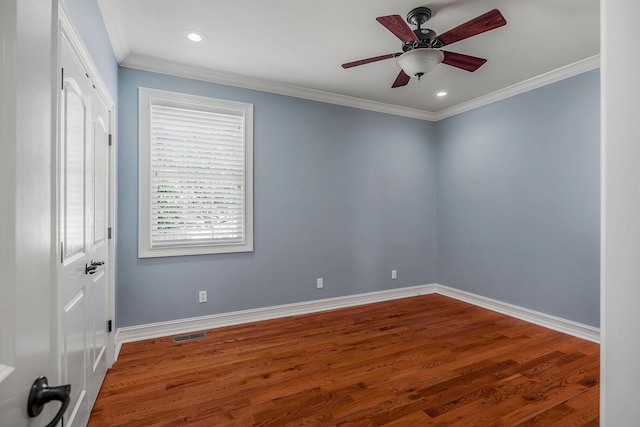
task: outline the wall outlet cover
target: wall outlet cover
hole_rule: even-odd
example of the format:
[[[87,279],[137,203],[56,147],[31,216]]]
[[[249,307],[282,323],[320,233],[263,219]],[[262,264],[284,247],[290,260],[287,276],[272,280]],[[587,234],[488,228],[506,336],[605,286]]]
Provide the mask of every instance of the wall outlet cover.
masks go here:
[[[205,290],[201,291],[199,291],[199,303],[202,303],[207,302],[207,291]]]

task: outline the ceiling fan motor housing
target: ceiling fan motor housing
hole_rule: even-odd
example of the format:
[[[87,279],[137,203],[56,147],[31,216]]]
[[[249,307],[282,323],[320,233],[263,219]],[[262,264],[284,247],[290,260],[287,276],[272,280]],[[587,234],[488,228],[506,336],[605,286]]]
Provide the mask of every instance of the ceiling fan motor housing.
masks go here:
[[[414,41],[404,42],[402,48],[403,52],[407,52],[415,49],[426,48],[439,48],[443,46],[434,30],[422,28],[422,25],[430,19],[432,15],[431,9],[427,7],[416,7],[407,14],[407,23],[417,26],[417,29],[413,31],[419,41]]]
[[[414,32],[419,41],[415,41],[403,42],[402,47],[403,52],[405,52],[416,49],[425,48],[441,48],[443,45],[434,30],[428,29],[420,29],[418,30],[414,30]]]

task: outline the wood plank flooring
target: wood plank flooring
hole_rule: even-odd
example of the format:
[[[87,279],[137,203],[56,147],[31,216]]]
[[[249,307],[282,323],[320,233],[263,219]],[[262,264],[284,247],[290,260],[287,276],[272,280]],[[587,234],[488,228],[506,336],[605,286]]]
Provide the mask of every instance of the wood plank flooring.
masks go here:
[[[117,362],[107,374],[88,426],[463,426],[597,426],[599,422],[599,345],[439,295],[427,295],[357,307],[209,330],[205,338],[174,344],[171,337],[124,344]]]

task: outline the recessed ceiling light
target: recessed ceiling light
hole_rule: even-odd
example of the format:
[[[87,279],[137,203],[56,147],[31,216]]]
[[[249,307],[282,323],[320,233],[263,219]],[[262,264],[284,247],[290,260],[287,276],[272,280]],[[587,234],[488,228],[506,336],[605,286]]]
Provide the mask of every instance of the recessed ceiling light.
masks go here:
[[[436,96],[439,97],[443,97],[447,95],[447,92],[445,91],[440,91],[436,93]]]
[[[197,32],[189,31],[186,36],[187,36],[188,39],[194,42],[199,42],[203,40],[203,36]]]

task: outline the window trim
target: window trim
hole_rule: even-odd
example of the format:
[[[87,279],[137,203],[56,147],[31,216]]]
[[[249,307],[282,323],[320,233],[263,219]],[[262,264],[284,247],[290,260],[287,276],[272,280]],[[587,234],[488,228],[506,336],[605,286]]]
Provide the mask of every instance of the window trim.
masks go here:
[[[139,182],[138,205],[138,257],[142,258],[249,252],[253,252],[253,105],[251,104],[148,88],[139,87],[139,139],[138,144],[139,166],[138,176]],[[224,109],[238,111],[244,113],[244,139],[245,149],[244,182],[245,187],[244,202],[245,217],[244,242],[234,244],[210,244],[194,243],[166,246],[153,246],[151,239],[151,109],[152,103],[160,102],[183,108],[194,109],[201,105],[205,109]]]

